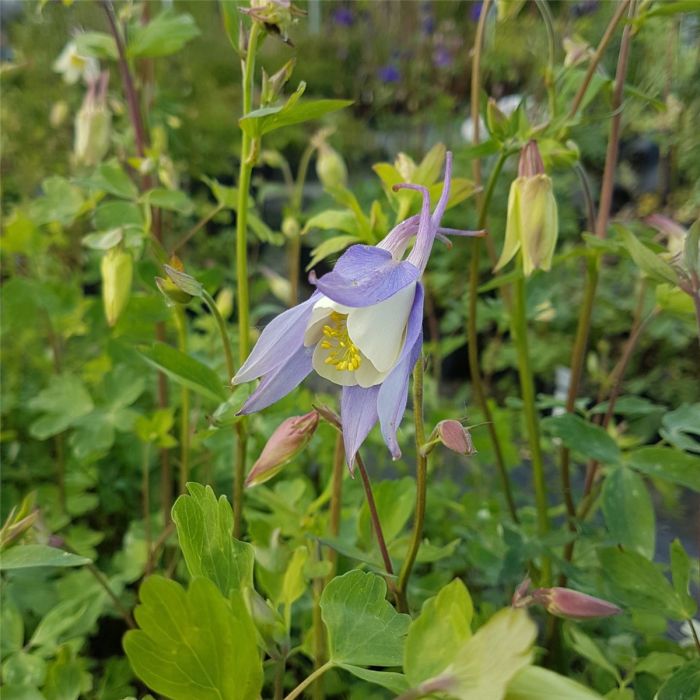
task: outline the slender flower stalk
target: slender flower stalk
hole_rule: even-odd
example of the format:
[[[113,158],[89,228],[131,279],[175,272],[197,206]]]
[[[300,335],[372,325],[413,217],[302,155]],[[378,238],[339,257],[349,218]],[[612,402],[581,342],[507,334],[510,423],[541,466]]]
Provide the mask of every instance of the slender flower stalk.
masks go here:
[[[300,696],[308,687],[334,666],[333,661],[328,661],[318,668],[312,673],[284,698],[284,700],[294,700]]]
[[[189,479],[190,435],[190,391],[184,384],[181,388],[180,415],[180,454],[179,477],[179,489],[180,493],[185,493],[186,489],[186,485]],[[178,339],[178,348],[183,353],[187,353],[187,336],[186,319],[184,311],[182,307],[176,306],[174,310]]]
[[[520,276],[514,284],[514,304],[511,317],[512,334],[516,344],[523,407],[528,434],[537,512],[538,531],[541,536],[546,535],[550,530],[543,457],[542,455],[538,413],[535,402],[535,391],[528,344],[527,332],[525,282]],[[549,586],[551,579],[551,564],[548,556],[542,556],[542,585]]]
[[[420,357],[415,365],[413,373],[413,404],[415,428],[416,454],[416,503],[412,533],[408,551],[399,575],[397,587],[397,595],[398,607],[401,612],[409,612],[407,596],[408,582],[421,544],[425,516],[427,493],[427,477],[428,457],[422,449],[426,441],[423,411],[423,361]]]
[[[241,158],[238,183],[238,197],[236,217],[236,263],[239,357],[241,365],[249,353],[250,345],[249,300],[247,250],[247,212],[251,177],[253,165],[251,161],[251,138],[241,129]],[[247,420],[237,422],[237,437],[233,494],[234,526],[234,537],[240,538],[243,530],[243,495],[246,466],[247,434]],[[253,21],[244,55],[241,62],[242,74],[243,116],[252,110],[255,62],[261,28],[259,22]]]

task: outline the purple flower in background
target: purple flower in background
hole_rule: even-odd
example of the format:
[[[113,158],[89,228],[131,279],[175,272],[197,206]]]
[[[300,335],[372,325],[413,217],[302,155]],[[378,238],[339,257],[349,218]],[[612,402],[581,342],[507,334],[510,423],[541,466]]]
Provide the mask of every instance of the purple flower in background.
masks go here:
[[[352,245],[338,260],[333,270],[318,279],[312,271],[309,280],[317,289],[308,300],[280,314],[265,328],[249,357],[232,380],[235,385],[261,378],[260,384],[241,409],[242,414],[257,412],[276,402],[297,387],[312,370],[342,388],[341,410],[346,456],[351,470],[358,449],[374,425],[379,421],[384,440],[395,460],[401,456],[396,433],[406,407],[409,377],[422,349],[423,289],[420,279],[428,261],[435,238],[450,235],[484,235],[480,233],[441,228],[440,223],[448,202],[453,157],[447,152],[443,190],[432,216],[428,189],[408,183],[394,187],[420,191],[423,198],[421,212],[396,226],[377,246]],[[413,235],[416,243],[404,261],[404,254]]]
[[[340,26],[349,27],[354,24],[354,14],[350,8],[346,7],[340,7],[335,9],[332,15],[333,21],[336,24]]]
[[[469,15],[471,20],[475,22],[479,20],[482,8],[483,2],[479,1],[471,4]]]
[[[395,65],[391,64],[387,64],[378,70],[378,76],[381,81],[385,83],[395,83],[400,81],[401,77],[400,71]]]
[[[452,54],[445,46],[437,46],[433,52],[433,62],[436,67],[443,68],[449,67],[453,63],[453,59]]]

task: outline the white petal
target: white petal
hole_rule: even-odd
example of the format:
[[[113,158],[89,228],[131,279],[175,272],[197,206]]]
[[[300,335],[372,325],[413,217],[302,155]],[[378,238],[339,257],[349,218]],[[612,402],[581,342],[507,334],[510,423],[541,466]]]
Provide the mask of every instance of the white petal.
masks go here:
[[[314,305],[306,329],[304,339],[304,344],[308,347],[318,342],[321,336],[322,329],[328,318],[333,311],[340,313],[347,314],[350,308],[338,304],[323,295]]]
[[[380,372],[388,372],[397,361],[404,342],[406,325],[415,295],[415,282],[384,301],[367,307],[349,309],[347,324],[349,335],[353,342]]]
[[[355,372],[339,370],[333,365],[325,363],[325,359],[332,350],[322,348],[320,344],[317,344],[312,357],[312,365],[314,370],[322,377],[332,382],[341,386],[354,386],[359,383],[355,377]]]
[[[382,382],[389,372],[381,372],[377,370],[366,356],[362,355],[361,363],[358,369],[354,373],[357,382],[361,387],[366,388],[373,386]]]

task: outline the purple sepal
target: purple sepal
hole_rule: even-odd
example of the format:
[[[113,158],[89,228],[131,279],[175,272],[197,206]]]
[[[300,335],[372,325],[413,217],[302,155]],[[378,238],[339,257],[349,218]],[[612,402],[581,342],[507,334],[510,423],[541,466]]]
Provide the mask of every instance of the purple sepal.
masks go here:
[[[359,386],[347,386],[342,388],[341,407],[341,416],[343,436],[347,463],[352,474],[354,470],[354,462],[357,451],[371,430],[378,420],[377,407],[377,401],[380,385],[376,385],[368,388],[363,388]]]
[[[333,270],[319,278],[312,272],[308,279],[322,293],[335,302],[350,307],[366,307],[388,299],[401,289],[415,282],[420,276],[420,270],[407,261],[396,262],[389,251],[372,246],[358,244],[350,247],[338,260]]]
[[[424,292],[420,282],[416,288],[416,293],[407,324],[406,340],[397,364],[381,385],[377,401],[377,409],[384,440],[392,455],[393,459],[401,458],[401,452],[397,439],[397,431],[406,407],[410,374],[421,353],[423,339],[422,332]]]
[[[288,346],[284,352],[284,362],[276,369],[264,377],[258,387],[247,400],[238,414],[248,414],[259,411],[274,403],[286,395],[298,386],[312,370],[312,359],[314,347],[305,347],[302,343],[291,355]]]
[[[314,293],[308,300],[285,311],[271,321],[264,329],[252,351],[233,379],[232,384],[239,384],[247,382],[267,374],[289,359],[290,353],[294,352],[302,345],[305,331],[313,306],[321,295]]]

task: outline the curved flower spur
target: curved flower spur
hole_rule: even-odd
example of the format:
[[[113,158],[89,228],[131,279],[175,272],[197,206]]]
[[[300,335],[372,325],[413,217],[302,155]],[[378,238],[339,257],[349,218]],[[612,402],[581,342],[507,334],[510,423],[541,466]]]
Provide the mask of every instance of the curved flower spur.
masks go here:
[[[332,271],[319,278],[312,272],[308,278],[317,289],[308,300],[280,314],[267,325],[248,358],[232,380],[235,386],[261,377],[261,382],[242,407],[240,414],[254,413],[276,402],[298,386],[311,371],[342,387],[341,412],[346,458],[351,471],[358,448],[378,420],[384,440],[395,460],[401,456],[396,433],[406,407],[410,373],[421,354],[424,291],[420,279],[428,261],[435,238],[446,239],[448,235],[482,236],[484,231],[465,231],[442,228],[440,222],[448,203],[452,168],[452,153],[446,153],[443,191],[431,216],[429,190],[413,183],[396,185],[394,189],[415,189],[423,194],[421,213],[400,223],[376,246],[358,244],[350,247],[341,255]],[[416,242],[404,261],[404,254],[413,236]]]

